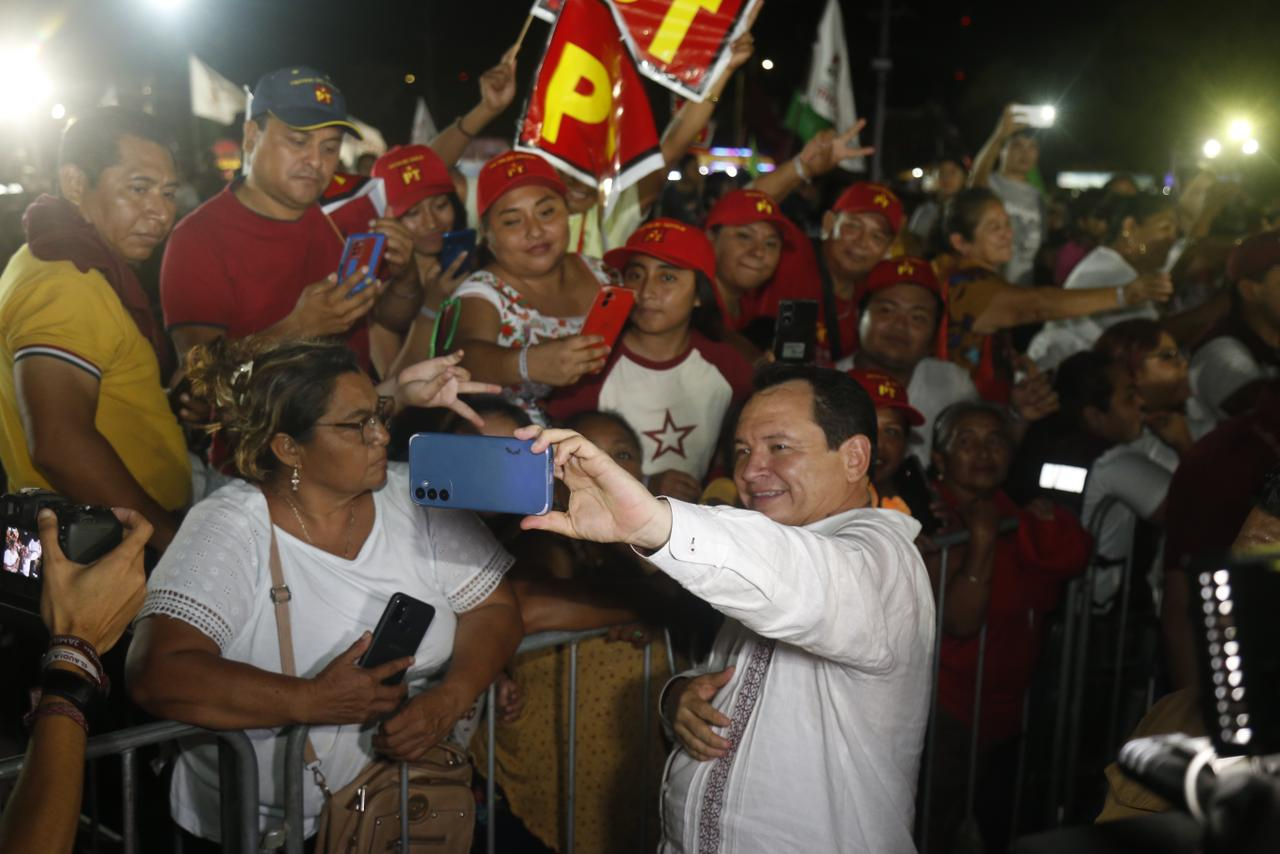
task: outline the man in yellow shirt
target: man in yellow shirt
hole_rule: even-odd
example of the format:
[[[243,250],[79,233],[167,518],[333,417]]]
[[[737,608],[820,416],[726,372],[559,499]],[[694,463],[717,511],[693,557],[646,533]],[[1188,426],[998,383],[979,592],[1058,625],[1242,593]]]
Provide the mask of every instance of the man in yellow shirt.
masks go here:
[[[164,341],[132,266],[144,261],[167,236],[174,222],[177,178],[167,139],[148,115],[103,107],[72,124],[63,135],[58,176],[60,198],[42,196],[29,207],[23,219],[28,242],[13,255],[0,278],[0,455],[11,489],[42,486],[79,502],[136,509],[155,527],[149,544],[162,551],[177,530],[180,510],[190,502],[191,472],[182,431],[167,402],[157,353],[164,353]]]

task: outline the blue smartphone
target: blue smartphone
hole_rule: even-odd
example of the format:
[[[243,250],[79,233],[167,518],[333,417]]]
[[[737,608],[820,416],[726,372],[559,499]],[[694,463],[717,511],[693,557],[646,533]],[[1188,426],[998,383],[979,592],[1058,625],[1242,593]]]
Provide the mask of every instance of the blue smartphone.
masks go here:
[[[537,455],[531,452],[532,441],[512,438],[434,433],[421,433],[411,436],[409,445],[410,493],[414,503],[424,506],[524,515],[543,515],[552,508],[554,467],[551,448]]]
[[[338,279],[340,283],[350,277],[361,267],[368,267],[369,273],[353,289],[348,297],[355,296],[374,282],[385,246],[385,235],[377,233],[363,233],[351,235],[347,238],[338,268]]]
[[[469,273],[475,270],[475,264],[477,240],[477,232],[473,229],[462,229],[444,233],[442,237],[443,245],[438,260],[442,271],[446,271],[463,252],[467,252],[467,257],[459,269],[459,273]]]

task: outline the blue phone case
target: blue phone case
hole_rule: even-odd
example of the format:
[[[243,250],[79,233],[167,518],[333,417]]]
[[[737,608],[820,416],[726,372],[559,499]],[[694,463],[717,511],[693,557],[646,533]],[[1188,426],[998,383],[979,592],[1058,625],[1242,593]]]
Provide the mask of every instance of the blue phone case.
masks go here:
[[[442,237],[443,244],[438,260],[442,271],[447,270],[462,252],[468,252],[467,258],[463,263],[460,272],[471,272],[475,267],[477,232],[473,229],[462,229],[453,231],[445,232]]]
[[[432,433],[420,433],[412,436],[409,443],[410,493],[412,502],[424,506],[527,515],[542,515],[551,509],[553,490],[553,460],[550,448],[540,455],[529,452],[533,441],[512,438]]]
[[[348,236],[338,268],[338,279],[339,283],[350,277],[361,265],[367,263],[370,273],[350,292],[349,297],[353,297],[373,283],[385,246],[385,235],[378,233],[361,233]],[[372,240],[373,248],[365,259],[353,254],[352,249],[357,243]]]

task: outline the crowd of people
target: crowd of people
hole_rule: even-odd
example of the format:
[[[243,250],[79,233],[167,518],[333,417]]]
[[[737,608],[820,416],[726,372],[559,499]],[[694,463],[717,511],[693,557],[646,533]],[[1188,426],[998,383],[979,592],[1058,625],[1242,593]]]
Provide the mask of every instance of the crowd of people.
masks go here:
[[[911,851],[925,826],[929,851],[947,851],[975,826],[961,808],[966,785],[982,788],[975,850],[1005,850],[1015,756],[1066,582],[1089,571],[1093,611],[1103,622],[1135,603],[1162,623],[1162,654],[1149,670],[1163,691],[1197,691],[1185,558],[1231,547],[1280,452],[1280,236],[1248,212],[1249,189],[1201,171],[1156,194],[1120,175],[1055,218],[1037,173],[1039,138],[1008,109],[978,154],[939,157],[928,196],[914,199],[836,168],[859,154],[855,127],[820,133],[774,171],[715,187],[686,155],[716,100],[683,105],[662,139],[664,167],[610,201],[532,152],[510,151],[486,161],[471,181],[455,168],[465,146],[516,97],[513,53],[480,79],[482,100],[429,145],[396,146],[369,166],[386,191],[385,211],[321,210],[351,124],[340,88],[315,68],[285,67],[258,81],[244,126],[244,175],[176,222],[177,172],[164,128],[148,115],[101,107],[68,125],[58,159],[57,195],[37,198],[23,217],[27,239],[0,275],[0,457],[10,490],[35,486],[120,511],[128,539],[103,565],[135,582],[117,584],[128,614],[81,619],[55,601],[43,610],[52,633],[21,798],[54,784],[39,767],[82,747],[90,700],[106,683],[99,658],[134,620],[123,674],[129,700],[154,717],[249,733],[257,755],[263,829],[282,822],[284,731],[305,724],[324,775],[304,788],[305,833],[319,827],[329,799],[378,756],[417,763],[445,741],[495,762],[514,851],[562,848],[568,657],[559,649],[514,655],[526,633],[613,627],[579,649],[577,844],[582,850],[619,851],[647,833],[668,851]],[[415,506],[406,463],[409,434],[422,430],[523,438],[555,453],[556,509],[526,518]],[[216,850],[220,833],[217,753],[199,745],[180,751],[171,783],[171,811],[191,850]],[[434,605],[436,617],[416,654],[369,670],[357,665],[385,603],[398,592]],[[604,286],[631,289],[636,303],[616,341],[582,330]],[[74,804],[5,810],[0,847],[30,845],[41,809],[74,834]],[[815,307],[807,365],[774,348],[780,317],[803,300]],[[338,275],[346,235],[371,230],[386,239],[380,266]],[[54,530],[42,520],[47,600],[73,590]],[[477,731],[478,700],[497,684],[495,743]],[[446,258],[445,233],[476,229],[477,248]],[[157,306],[136,267],[162,251]],[[658,677],[651,697],[639,687],[646,645]],[[752,53],[743,36],[713,94]],[[916,814],[922,774],[934,791],[927,814]],[[921,758],[935,697],[932,758]],[[57,782],[79,797],[79,771]],[[143,542],[149,573],[139,601]]]

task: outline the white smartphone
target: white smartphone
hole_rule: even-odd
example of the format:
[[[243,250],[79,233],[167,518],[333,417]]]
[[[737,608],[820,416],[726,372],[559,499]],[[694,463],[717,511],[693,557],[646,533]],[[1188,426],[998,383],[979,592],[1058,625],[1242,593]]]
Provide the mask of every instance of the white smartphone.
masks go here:
[[[1056,109],[1051,105],[1028,105],[1016,104],[1011,108],[1016,121],[1029,127],[1041,129],[1053,127],[1056,119]]]
[[[1083,493],[1088,473],[1086,468],[1061,464],[1044,463],[1039,478],[1039,487],[1077,494]]]

